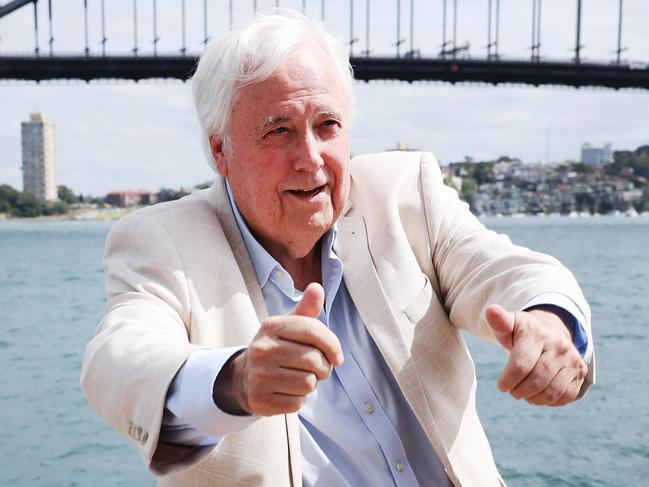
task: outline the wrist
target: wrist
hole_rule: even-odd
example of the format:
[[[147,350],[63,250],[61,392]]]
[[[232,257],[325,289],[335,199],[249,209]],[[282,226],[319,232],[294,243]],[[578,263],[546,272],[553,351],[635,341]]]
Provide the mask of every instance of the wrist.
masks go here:
[[[236,353],[226,362],[217,376],[214,382],[212,393],[213,400],[217,407],[228,414],[237,415],[247,415],[251,414],[246,406],[245,395],[243,389],[243,370],[245,366],[245,348]]]

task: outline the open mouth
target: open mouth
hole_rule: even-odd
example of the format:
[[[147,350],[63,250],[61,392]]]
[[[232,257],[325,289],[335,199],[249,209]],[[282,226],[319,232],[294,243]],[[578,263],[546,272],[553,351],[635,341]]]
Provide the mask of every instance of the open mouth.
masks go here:
[[[318,195],[319,194],[325,190],[325,185],[324,185],[308,190],[289,190],[290,193],[296,196],[303,198],[311,198]]]

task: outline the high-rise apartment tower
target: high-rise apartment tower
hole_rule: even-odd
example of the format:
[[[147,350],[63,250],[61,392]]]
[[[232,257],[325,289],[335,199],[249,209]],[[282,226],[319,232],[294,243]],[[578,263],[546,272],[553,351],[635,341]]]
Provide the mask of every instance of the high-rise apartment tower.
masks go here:
[[[41,201],[53,201],[57,199],[57,187],[55,173],[55,146],[54,125],[42,114],[31,114],[30,121],[22,123],[22,151],[23,191],[32,193]]]
[[[588,165],[597,166],[613,163],[613,152],[611,143],[607,143],[604,147],[600,148],[592,147],[588,142],[581,145],[581,162]]]

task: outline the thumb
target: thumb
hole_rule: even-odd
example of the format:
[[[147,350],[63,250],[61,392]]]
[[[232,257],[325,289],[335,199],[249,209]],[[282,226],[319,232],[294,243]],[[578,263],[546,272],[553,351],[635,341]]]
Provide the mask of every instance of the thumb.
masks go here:
[[[514,330],[516,315],[516,313],[508,311],[500,305],[495,304],[488,307],[485,312],[486,321],[492,330],[499,343],[508,350],[512,350],[514,343]]]
[[[291,315],[297,315],[315,318],[319,316],[324,304],[324,290],[320,284],[312,282],[306,288],[300,302],[288,313]]]

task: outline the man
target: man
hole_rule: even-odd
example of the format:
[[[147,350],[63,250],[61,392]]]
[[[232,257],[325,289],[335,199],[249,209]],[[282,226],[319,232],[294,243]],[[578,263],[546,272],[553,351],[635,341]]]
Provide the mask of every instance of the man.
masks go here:
[[[175,202],[147,208],[118,222],[108,239],[105,259],[108,311],[85,355],[81,384],[91,404],[119,431],[129,436],[161,485],[499,485],[501,481],[475,410],[475,374],[459,328],[499,342],[511,352],[498,388],[533,404],[563,405],[581,396],[592,381],[592,344],[588,336],[589,309],[572,275],[552,258],[512,245],[507,238],[486,230],[444,184],[432,155],[390,153],[349,159],[349,131],[353,104],[350,72],[344,47],[315,24],[296,14],[261,17],[223,37],[203,54],[193,81],[197,110],[211,158],[219,174],[212,188]]]

